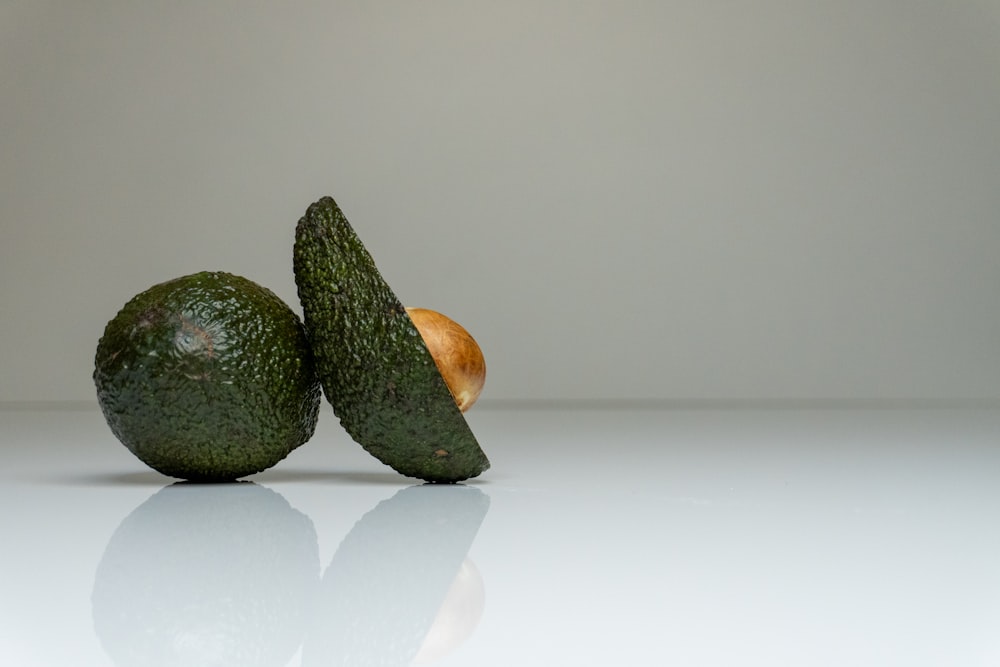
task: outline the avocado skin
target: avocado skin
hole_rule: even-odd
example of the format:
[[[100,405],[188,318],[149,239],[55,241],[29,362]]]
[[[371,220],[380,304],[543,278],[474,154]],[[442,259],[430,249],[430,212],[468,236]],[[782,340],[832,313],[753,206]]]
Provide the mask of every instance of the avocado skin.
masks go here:
[[[457,406],[419,333],[395,294],[383,279],[372,258],[332,197],[325,197],[311,205],[297,224],[294,248],[294,272],[305,323],[323,390],[345,430],[371,454],[401,474],[433,482],[458,482],[481,474],[490,464]]]
[[[270,468],[313,435],[317,420],[321,392],[302,322],[292,310],[271,291],[243,277],[221,272],[203,272],[160,283],[133,297],[108,324],[98,344],[93,376],[100,405],[112,433],[145,464],[166,475],[193,481],[228,481]]]

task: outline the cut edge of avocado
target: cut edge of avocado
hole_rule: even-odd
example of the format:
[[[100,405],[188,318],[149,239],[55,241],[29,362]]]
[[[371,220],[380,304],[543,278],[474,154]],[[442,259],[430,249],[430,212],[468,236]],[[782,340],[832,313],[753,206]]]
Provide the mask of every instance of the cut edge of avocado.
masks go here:
[[[348,434],[372,455],[401,474],[431,482],[452,483],[475,477],[491,466],[453,398],[421,336],[402,305],[377,268],[371,256],[332,197],[324,197],[311,205],[297,224],[293,256],[295,279],[306,329],[325,396]]]

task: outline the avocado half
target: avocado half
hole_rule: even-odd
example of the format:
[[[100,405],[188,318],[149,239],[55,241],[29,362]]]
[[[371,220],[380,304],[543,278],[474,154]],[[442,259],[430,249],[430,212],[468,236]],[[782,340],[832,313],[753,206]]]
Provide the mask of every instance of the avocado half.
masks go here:
[[[491,466],[454,400],[420,334],[336,202],[329,196],[312,204],[297,224],[294,248],[294,273],[305,325],[323,391],[348,434],[372,455],[401,474],[433,482],[457,482],[479,475]]]

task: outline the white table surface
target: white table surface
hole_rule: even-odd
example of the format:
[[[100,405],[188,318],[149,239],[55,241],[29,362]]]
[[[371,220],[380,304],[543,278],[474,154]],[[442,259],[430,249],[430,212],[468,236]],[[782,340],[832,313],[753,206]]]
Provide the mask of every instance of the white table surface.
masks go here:
[[[617,410],[474,408],[467,416],[494,467],[465,486],[421,486],[390,471],[350,441],[326,405],[315,439],[248,484],[172,486],[173,481],[147,469],[113,438],[97,409],[0,409],[0,665],[249,665],[408,664],[417,651],[447,650],[438,665],[1000,665],[1000,411],[994,408],[900,409],[715,409]]]

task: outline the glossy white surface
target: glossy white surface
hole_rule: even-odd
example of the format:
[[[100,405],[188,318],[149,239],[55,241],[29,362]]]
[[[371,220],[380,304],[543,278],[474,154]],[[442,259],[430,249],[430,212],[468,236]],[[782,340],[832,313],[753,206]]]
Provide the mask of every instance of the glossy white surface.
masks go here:
[[[0,665],[233,665],[407,664],[423,643],[426,657],[442,645],[450,651],[431,665],[1000,665],[1000,411],[994,409],[792,410],[508,410],[476,407],[468,416],[494,467],[464,487],[419,487],[382,466],[345,437],[327,407],[315,439],[249,485],[179,486],[146,468],[115,441],[98,411],[0,410],[0,536]],[[453,617],[429,627],[447,593]]]

